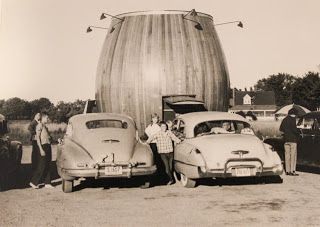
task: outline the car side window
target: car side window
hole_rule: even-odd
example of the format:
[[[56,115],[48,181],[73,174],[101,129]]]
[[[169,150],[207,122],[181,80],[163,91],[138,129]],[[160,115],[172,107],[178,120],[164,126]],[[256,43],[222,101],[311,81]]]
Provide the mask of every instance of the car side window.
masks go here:
[[[178,130],[176,130],[180,133],[184,134],[185,133],[184,128],[185,130],[185,124],[181,119],[179,123]]]
[[[178,119],[175,119],[173,122],[172,126],[172,130],[177,130],[178,126],[178,121],[179,123]]]
[[[302,129],[306,129],[310,130],[314,129],[315,120],[312,118],[303,118],[299,120],[297,126],[298,128]]]
[[[177,123],[177,125],[176,129],[174,133],[179,139],[184,139],[185,137],[185,123],[181,120],[180,119]]]

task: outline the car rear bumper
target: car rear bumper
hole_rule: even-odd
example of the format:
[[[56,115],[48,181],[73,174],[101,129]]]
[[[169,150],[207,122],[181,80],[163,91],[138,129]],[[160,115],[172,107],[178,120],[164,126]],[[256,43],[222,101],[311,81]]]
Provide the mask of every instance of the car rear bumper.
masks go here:
[[[280,176],[283,172],[283,168],[282,164],[276,165],[272,167],[264,167],[262,161],[258,159],[229,159],[225,164],[224,168],[218,169],[209,169],[205,167],[191,165],[184,163],[175,161],[175,167],[176,171],[182,173],[188,177],[192,179],[207,178],[218,178],[251,177],[276,176]],[[237,167],[239,169],[244,168],[248,170],[248,174],[239,176],[236,171]],[[248,165],[244,165],[246,161],[255,161],[261,164],[257,165],[253,165],[246,163]],[[229,163],[236,162],[240,162],[238,161],[244,162],[243,165],[233,165],[228,166]]]
[[[105,169],[104,167],[98,168],[76,169],[66,169],[62,168],[58,170],[59,174],[63,179],[68,180],[72,180],[78,178],[91,178],[91,177],[96,179],[103,178],[128,178],[136,176],[140,176],[151,175],[155,173],[156,171],[156,167],[154,164],[153,166],[147,167],[122,167],[122,171],[121,173],[113,174],[107,174],[105,173]]]
[[[219,171],[215,170],[206,171],[206,172],[199,171],[199,178],[225,178],[244,177],[254,177],[273,176],[278,176],[282,174],[283,172],[283,170],[275,170],[269,169],[271,170],[265,170],[261,172],[256,172],[246,176],[237,176],[234,172],[234,171],[229,172],[225,172],[224,170]]]

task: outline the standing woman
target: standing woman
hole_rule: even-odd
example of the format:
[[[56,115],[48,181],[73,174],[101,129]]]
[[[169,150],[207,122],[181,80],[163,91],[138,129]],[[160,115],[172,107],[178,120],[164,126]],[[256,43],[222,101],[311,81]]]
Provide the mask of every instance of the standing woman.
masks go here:
[[[36,171],[35,170],[37,166],[38,158],[40,154],[39,155],[39,151],[36,138],[36,126],[40,123],[41,115],[40,113],[36,113],[33,120],[31,122],[28,127],[28,131],[30,132],[30,140],[32,144],[32,154],[31,158],[32,166],[32,171]]]
[[[38,153],[40,154],[38,158],[39,158],[37,167],[34,173],[30,183],[30,186],[35,189],[38,189],[40,184],[45,184],[44,188],[54,188],[51,184],[51,180],[50,167],[52,158],[51,141],[51,137],[48,130],[47,125],[49,118],[47,113],[42,113],[41,116],[41,122],[37,125],[36,130],[36,138],[38,147],[40,152]]]
[[[159,117],[157,113],[155,113],[151,115],[151,122],[147,127],[145,130],[146,135],[150,138],[152,137],[160,131],[161,131],[161,129],[159,125]],[[162,172],[163,169],[161,165],[162,162],[161,161],[160,155],[159,155],[156,143],[156,139],[154,139],[150,141],[150,146],[153,153],[154,158],[156,166],[157,166],[157,172],[158,174]]]

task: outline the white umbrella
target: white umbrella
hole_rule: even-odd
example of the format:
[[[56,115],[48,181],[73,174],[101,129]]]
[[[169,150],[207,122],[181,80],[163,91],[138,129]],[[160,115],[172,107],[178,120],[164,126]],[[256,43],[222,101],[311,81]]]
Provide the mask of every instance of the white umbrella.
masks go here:
[[[294,109],[297,111],[297,115],[300,116],[310,112],[311,111],[306,108],[302,106],[294,104],[290,104],[290,105],[285,106],[281,108],[277,111],[276,112],[275,114],[278,115],[287,115],[289,110],[293,108]]]

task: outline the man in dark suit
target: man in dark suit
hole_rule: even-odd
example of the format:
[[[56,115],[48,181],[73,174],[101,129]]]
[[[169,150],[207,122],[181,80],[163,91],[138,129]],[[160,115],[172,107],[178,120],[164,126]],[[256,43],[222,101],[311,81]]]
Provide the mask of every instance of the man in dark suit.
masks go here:
[[[37,144],[36,135],[36,128],[40,121],[41,115],[42,114],[39,113],[35,114],[34,118],[31,122],[28,127],[28,129],[30,133],[30,140],[32,144],[32,162],[31,160],[32,165],[32,169],[33,171],[35,170],[37,166],[39,153],[39,149]]]
[[[280,127],[280,131],[283,132],[284,142],[285,142],[284,146],[285,152],[285,166],[286,174],[289,175],[294,176],[298,176],[298,174],[294,171],[296,171],[297,153],[297,143],[300,135],[299,131],[296,126],[296,110],[292,108],[288,111],[288,115],[285,117],[281,123]]]

